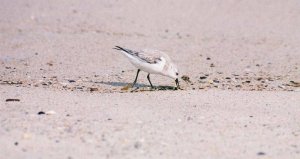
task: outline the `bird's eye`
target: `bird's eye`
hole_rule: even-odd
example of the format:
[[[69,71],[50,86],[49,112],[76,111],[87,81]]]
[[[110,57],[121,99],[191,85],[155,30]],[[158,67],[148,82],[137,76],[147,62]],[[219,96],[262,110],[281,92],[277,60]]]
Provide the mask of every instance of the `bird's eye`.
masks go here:
[[[180,74],[176,72],[176,75],[178,75]]]

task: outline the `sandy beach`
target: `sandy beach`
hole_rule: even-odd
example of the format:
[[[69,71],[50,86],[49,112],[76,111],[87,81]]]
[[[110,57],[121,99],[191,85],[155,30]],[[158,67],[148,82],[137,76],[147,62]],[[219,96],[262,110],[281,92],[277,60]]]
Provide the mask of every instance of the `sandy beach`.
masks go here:
[[[58,1],[22,0],[3,0],[0,7],[0,158],[64,158],[68,159],[87,158],[247,158],[300,158],[300,10],[300,4],[297,0],[249,1],[232,0],[228,1],[168,0],[139,1],[135,0],[126,1],[94,0],[84,2],[77,0]],[[136,50],[151,48],[167,52],[179,68],[181,89],[176,91],[163,86],[176,86],[173,79],[157,75],[151,75],[151,80],[157,89],[150,89],[145,72],[140,73],[137,88],[127,89],[127,85],[133,82],[137,69],[119,52],[111,49],[116,45]]]

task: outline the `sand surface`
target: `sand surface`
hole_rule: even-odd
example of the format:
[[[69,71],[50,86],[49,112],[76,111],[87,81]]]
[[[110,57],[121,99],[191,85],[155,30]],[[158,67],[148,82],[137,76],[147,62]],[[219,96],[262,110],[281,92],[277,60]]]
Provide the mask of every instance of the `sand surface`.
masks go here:
[[[87,1],[71,0],[60,1],[56,0],[3,0],[0,7],[0,158],[180,158],[300,158],[300,35],[300,2],[296,0],[249,1],[231,0],[227,1],[177,0],[130,1],[94,0]],[[164,90],[162,86],[174,86],[175,82],[171,79],[157,75],[151,75],[152,82],[158,89],[150,89],[145,72],[140,73],[137,88],[124,89],[129,83],[133,82],[136,70],[122,54],[112,48],[116,45],[136,50],[147,48],[157,49],[167,52],[180,69],[180,76],[188,77],[189,81],[180,80],[181,90]]]
[[[134,93],[121,93],[106,94],[52,91],[41,88],[28,89],[24,88],[6,87],[1,86],[1,103],[0,119],[1,123],[0,140],[1,158],[106,158],[213,158],[299,158],[299,139],[300,131],[299,126],[300,116],[299,101],[300,93],[282,92],[275,93],[271,92],[223,91],[186,91]],[[4,102],[5,98],[15,97],[19,98],[21,102]],[[40,111],[48,112],[54,110],[57,114],[45,115],[36,115]],[[257,155],[261,152],[264,156]]]

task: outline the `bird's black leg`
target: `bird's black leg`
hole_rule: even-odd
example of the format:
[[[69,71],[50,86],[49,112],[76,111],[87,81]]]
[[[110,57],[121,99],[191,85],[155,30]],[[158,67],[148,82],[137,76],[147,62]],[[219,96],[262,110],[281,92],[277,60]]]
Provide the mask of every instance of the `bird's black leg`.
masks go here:
[[[178,78],[175,80],[176,85],[176,89],[180,89]]]
[[[151,86],[152,89],[153,87],[153,86],[150,80],[150,72],[147,76],[147,78]]]
[[[133,88],[135,84],[136,84],[140,70],[141,69],[138,69],[135,80],[134,81],[132,85]]]

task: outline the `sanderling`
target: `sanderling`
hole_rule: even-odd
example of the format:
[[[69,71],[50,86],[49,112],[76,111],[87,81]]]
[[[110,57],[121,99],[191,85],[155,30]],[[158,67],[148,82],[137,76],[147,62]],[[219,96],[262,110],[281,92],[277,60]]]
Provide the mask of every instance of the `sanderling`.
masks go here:
[[[179,88],[178,74],[178,70],[175,64],[174,65],[168,55],[161,51],[155,50],[151,50],[147,49],[140,51],[135,51],[128,49],[123,48],[119,46],[115,46],[115,48],[113,49],[119,50],[125,55],[134,66],[138,68],[136,76],[134,81],[132,85],[132,87],[136,84],[139,73],[141,70],[146,72],[148,73],[147,78],[152,88],[153,88],[153,86],[150,80],[150,74],[158,74],[169,77],[175,79],[176,87]]]

